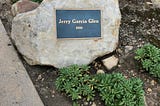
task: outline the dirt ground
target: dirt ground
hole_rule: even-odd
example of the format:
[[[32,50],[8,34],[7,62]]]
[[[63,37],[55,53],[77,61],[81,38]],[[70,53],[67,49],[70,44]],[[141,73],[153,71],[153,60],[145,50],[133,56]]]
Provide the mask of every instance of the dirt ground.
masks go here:
[[[113,69],[109,71],[104,67],[101,61],[101,59],[106,57],[107,55],[101,58],[99,58],[91,64],[90,63],[92,73],[96,73],[97,68],[98,69],[103,69],[106,73],[117,72],[123,73],[124,76],[128,78],[133,77],[138,77],[143,80],[144,84],[145,95],[147,106],[160,106],[160,79],[158,79],[154,78],[144,71],[141,67],[140,63],[137,62],[134,58],[135,54],[134,51],[138,48],[149,42],[156,45],[158,47],[160,47],[160,13],[160,9],[154,9],[151,5],[147,5],[145,1],[143,0],[120,0],[120,7],[122,15],[122,19],[120,28],[119,37],[119,45],[116,50],[113,54],[117,56],[119,60],[118,66]],[[30,66],[20,57],[34,84],[45,106],[69,106],[73,105],[71,99],[66,97],[65,95],[60,93],[55,90],[55,81],[57,77],[57,74],[58,70],[53,67],[47,66]],[[2,0],[0,3],[0,19],[2,19],[4,25],[9,35],[10,35],[11,27],[12,16],[10,11],[11,7],[11,4],[9,0]],[[96,97],[95,102],[97,106],[103,106],[103,102],[99,101],[98,97]],[[90,105],[91,103],[84,102],[86,101],[82,99],[83,105]]]

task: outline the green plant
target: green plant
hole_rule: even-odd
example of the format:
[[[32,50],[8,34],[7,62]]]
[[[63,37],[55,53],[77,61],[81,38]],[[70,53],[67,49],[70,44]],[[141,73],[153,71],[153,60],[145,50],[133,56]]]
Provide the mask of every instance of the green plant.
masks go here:
[[[106,106],[144,106],[144,92],[142,86],[143,83],[142,82],[140,79],[134,79],[136,78],[128,79],[130,80],[125,79],[123,75],[118,73],[119,74],[102,74],[96,75],[97,87],[98,90],[100,94],[100,96],[105,103]]]
[[[83,66],[73,65],[72,66],[65,68],[60,69],[59,74],[59,76],[56,81],[56,87],[58,91],[64,92],[74,100],[75,102],[73,102],[73,106],[77,106],[80,104],[77,104],[76,100],[83,99],[81,98],[86,98],[87,101],[94,100],[95,92],[96,91],[98,91],[102,100],[104,101],[107,106],[144,106],[144,92],[142,86],[143,82],[139,79],[133,78],[129,79],[125,79],[123,75],[118,73],[118,74],[112,73],[114,74],[102,74],[90,75],[89,72],[89,67],[84,65]]]
[[[142,63],[142,67],[152,75],[155,77],[156,77],[160,78],[160,49],[154,46],[155,45],[148,44],[146,45],[145,45],[141,48],[136,50],[136,54],[135,59],[140,61]]]
[[[81,99],[82,95],[84,97],[86,97],[87,101],[93,100],[94,98],[94,94],[95,96],[94,92],[95,92],[93,88],[93,83],[92,85],[93,80],[91,76],[89,75],[88,71],[89,67],[88,66],[84,66],[72,65],[72,66],[65,68],[60,69],[59,74],[59,76],[56,81],[56,86],[59,91],[62,91],[67,93],[72,99],[72,100],[76,100]]]

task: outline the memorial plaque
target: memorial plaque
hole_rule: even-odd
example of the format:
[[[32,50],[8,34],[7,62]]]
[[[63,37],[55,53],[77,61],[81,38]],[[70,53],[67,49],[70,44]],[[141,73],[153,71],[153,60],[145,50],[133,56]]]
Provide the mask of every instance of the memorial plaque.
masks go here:
[[[57,38],[97,38],[101,37],[101,10],[56,10],[56,24],[57,34]]]

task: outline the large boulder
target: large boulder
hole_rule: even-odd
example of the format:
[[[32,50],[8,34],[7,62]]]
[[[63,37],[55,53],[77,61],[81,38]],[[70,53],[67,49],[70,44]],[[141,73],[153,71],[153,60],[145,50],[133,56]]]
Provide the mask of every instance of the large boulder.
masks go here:
[[[44,0],[38,8],[32,11],[25,13],[19,14],[14,18],[12,26],[12,34],[11,36],[14,41],[16,46],[19,51],[23,56],[28,63],[32,65],[51,65],[59,68],[71,65],[72,64],[77,64],[79,65],[84,64],[88,64],[98,57],[109,53],[115,50],[118,44],[119,27],[120,25],[121,16],[119,8],[118,0],[63,0]],[[102,34],[102,38],[92,39],[57,39],[57,36],[55,32],[56,27],[55,23],[56,19],[55,13],[55,9],[71,9],[75,10],[80,9],[102,9],[101,21],[102,27],[101,26]]]

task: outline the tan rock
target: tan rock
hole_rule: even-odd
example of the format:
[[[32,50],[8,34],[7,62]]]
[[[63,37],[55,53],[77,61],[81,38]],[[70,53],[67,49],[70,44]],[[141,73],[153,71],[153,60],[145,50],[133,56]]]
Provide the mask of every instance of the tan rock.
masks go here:
[[[152,91],[151,87],[150,89],[149,87],[147,90],[148,93],[151,93]]]
[[[13,16],[16,16],[17,14],[26,12],[31,11],[38,7],[40,5],[37,3],[33,2],[29,0],[21,0],[17,2],[12,5],[12,11],[11,9]]]
[[[151,86],[152,84],[154,86],[156,83],[155,79],[154,81],[153,79],[151,82]]]
[[[118,64],[118,58],[114,57],[116,56],[112,56],[108,58],[107,58],[103,60],[102,59],[103,63],[108,70],[110,70]]]
[[[125,46],[125,53],[127,53],[133,49],[133,46]]]
[[[106,73],[102,70],[98,70],[97,73],[97,74],[101,74]]]

